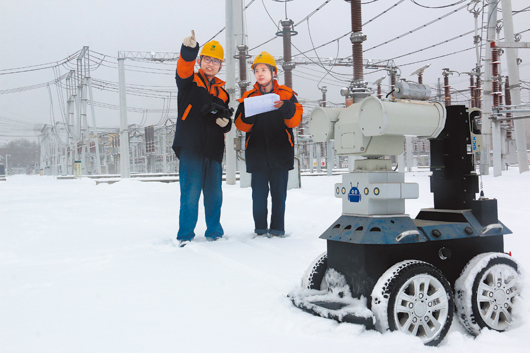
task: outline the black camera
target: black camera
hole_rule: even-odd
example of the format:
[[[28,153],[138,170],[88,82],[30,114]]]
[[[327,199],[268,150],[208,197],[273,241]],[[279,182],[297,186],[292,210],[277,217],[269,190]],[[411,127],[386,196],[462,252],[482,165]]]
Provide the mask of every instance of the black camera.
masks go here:
[[[212,102],[205,104],[201,109],[201,114],[206,117],[214,120],[218,118],[226,118],[231,119],[229,118],[233,115],[234,109],[232,108],[226,108],[225,106]]]

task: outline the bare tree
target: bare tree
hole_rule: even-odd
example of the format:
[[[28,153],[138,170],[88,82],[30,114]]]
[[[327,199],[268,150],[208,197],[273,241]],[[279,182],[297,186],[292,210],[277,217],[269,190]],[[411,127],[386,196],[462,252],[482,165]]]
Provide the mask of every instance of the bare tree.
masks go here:
[[[40,149],[38,143],[30,141],[26,139],[18,139],[9,142],[3,146],[0,146],[0,158],[3,162],[5,164],[6,155],[10,155],[8,157],[9,168],[24,168],[33,167],[35,163],[39,161],[40,155]]]

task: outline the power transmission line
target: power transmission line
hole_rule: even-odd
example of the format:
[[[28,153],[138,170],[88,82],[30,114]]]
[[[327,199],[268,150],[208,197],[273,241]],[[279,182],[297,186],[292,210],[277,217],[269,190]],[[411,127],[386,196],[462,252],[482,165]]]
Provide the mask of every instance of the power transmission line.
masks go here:
[[[428,46],[418,50],[394,57],[388,60],[393,60],[407,56],[421,52],[425,50],[431,49],[437,46],[448,43],[448,42],[461,38],[474,32],[474,29],[470,31],[462,34],[435,44]]]
[[[207,41],[204,43],[206,43],[214,39],[227,28],[225,27],[224,27],[220,30],[212,37]],[[249,4],[244,7],[244,11],[245,10],[250,7],[255,0],[251,0]]]
[[[20,120],[8,118],[0,116],[0,136],[5,137],[32,137],[37,135],[36,131],[43,125],[35,124]],[[26,134],[22,133],[26,132]]]
[[[42,70],[59,66],[69,62],[75,59],[80,52],[81,51],[77,51],[66,58],[58,61],[49,63],[41,64],[30,66],[0,70],[0,75],[14,74]]]
[[[313,50],[326,46],[332,43],[348,36],[352,33],[349,31],[343,35],[332,40],[321,45],[295,55],[293,55],[293,57],[295,56],[302,55]],[[371,19],[363,24],[363,27],[370,23],[384,14],[388,13],[388,12],[396,7],[400,4],[404,2],[406,0],[399,0],[399,1],[388,8]],[[266,42],[260,45],[260,46],[266,43],[268,42]],[[274,39],[273,37],[271,40]]]
[[[461,50],[452,52],[452,53],[445,54],[438,56],[430,58],[417,61],[405,64],[400,64],[399,66],[401,67],[415,64],[438,59],[449,56],[464,52],[470,50],[475,49],[475,47],[472,47]]]
[[[408,35],[425,28],[432,24],[437,22],[449,16],[454,14],[463,9],[467,7],[467,4],[446,14],[433,20],[414,29],[410,31],[408,31],[394,38],[377,45],[372,47],[365,50],[363,50],[363,53],[382,46],[392,42],[398,39],[400,39]]]
[[[312,12],[303,19],[297,23],[292,27],[295,27],[299,25],[299,24],[307,20],[315,14],[322,8],[330,2],[332,0],[326,0],[325,2]],[[403,1],[405,0],[401,0]]]
[[[455,3],[441,6],[428,6],[419,4],[416,0],[410,0],[412,3],[418,6],[425,8],[434,9],[438,9],[451,7],[468,1],[470,0],[461,0]]]
[[[65,74],[53,80],[43,83],[27,86],[10,89],[2,90],[0,90],[0,94],[4,94],[15,93],[31,90],[40,88],[48,86],[50,84],[56,84],[65,79],[67,75],[68,74]]]

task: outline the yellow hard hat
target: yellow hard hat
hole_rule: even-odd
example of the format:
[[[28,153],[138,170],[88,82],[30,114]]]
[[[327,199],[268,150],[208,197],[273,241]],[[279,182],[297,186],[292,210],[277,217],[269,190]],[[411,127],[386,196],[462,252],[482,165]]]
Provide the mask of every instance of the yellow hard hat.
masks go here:
[[[220,43],[217,41],[213,40],[211,41],[206,43],[203,47],[200,53],[201,56],[207,56],[218,59],[224,61],[224,50]]]
[[[256,65],[259,64],[266,64],[271,66],[274,67],[275,72],[277,72],[277,69],[276,62],[273,56],[267,52],[261,52],[254,60],[252,67],[251,65],[252,70],[254,70]]]

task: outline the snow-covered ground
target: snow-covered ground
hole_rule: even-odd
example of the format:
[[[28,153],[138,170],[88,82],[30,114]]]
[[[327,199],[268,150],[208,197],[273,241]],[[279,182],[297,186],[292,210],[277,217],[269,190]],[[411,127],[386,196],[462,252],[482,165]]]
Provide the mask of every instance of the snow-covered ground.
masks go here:
[[[530,343],[530,296],[526,288],[519,303],[520,312],[512,328],[503,334],[486,330],[477,339],[468,335],[456,319],[446,338],[438,348],[424,347],[420,340],[400,333],[381,333],[351,324],[342,324],[305,313],[292,305],[286,295],[298,286],[305,269],[326,247],[326,242],[318,237],[341,213],[341,201],[333,196],[333,185],[340,181],[340,176],[302,176],[302,189],[289,190],[286,215],[287,238],[253,238],[253,224],[251,212],[251,190],[225,184],[222,220],[227,239],[212,243],[206,242],[203,235],[205,228],[202,209],[196,231],[196,240],[185,248],[175,247],[173,240],[178,229],[179,183],[142,182],[131,178],[108,186],[86,178],[78,180],[57,180],[53,177],[13,176],[0,183],[0,352],[254,352],[458,352],[526,352]],[[506,236],[506,247],[526,270],[530,268],[530,242],[528,222],[530,215],[530,173],[521,174],[513,167],[500,178],[482,177],[486,197],[498,199],[499,217],[515,234]],[[407,201],[407,213],[415,217],[419,210],[432,204],[427,171],[415,171],[406,175],[406,181],[420,184],[420,199]]]

